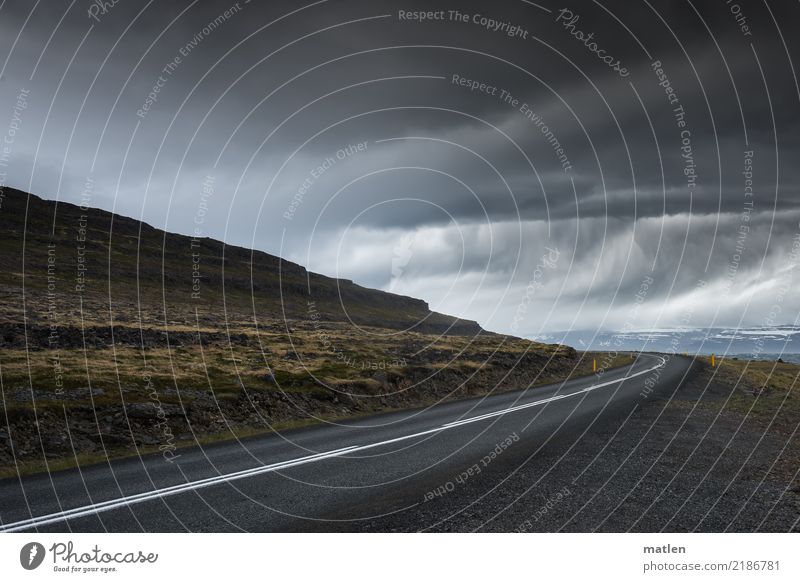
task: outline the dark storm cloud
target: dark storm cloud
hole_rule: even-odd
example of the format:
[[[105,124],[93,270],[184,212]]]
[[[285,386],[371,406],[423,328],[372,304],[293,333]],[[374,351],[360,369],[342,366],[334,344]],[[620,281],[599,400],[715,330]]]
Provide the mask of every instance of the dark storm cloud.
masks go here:
[[[0,84],[0,109],[9,120],[21,89],[30,90],[4,182],[47,197],[78,202],[90,177],[93,204],[189,234],[195,228],[203,181],[212,175],[216,192],[201,226],[202,234],[283,255],[328,273],[423,297],[447,311],[462,313],[505,331],[545,245],[557,245],[562,257],[535,300],[589,324],[619,325],[644,274],[658,279],[649,297],[671,325],[699,279],[724,284],[733,256],[739,255],[724,318],[757,322],[761,316],[738,301],[752,292],[752,276],[778,286],[779,273],[792,266],[785,254],[797,229],[799,137],[798,90],[791,64],[799,59],[788,25],[798,17],[796,5],[749,2],[532,3],[524,2],[238,2],[137,3],[121,0],[103,11],[83,2],[5,3],[0,11],[0,54],[7,59]],[[399,13],[445,10],[444,20],[414,21]],[[745,163],[752,165],[752,197],[746,195]],[[553,315],[546,326],[570,325],[569,317]],[[616,71],[592,51],[600,50],[625,71]],[[467,23],[450,16],[449,9],[467,14]],[[528,321],[531,332],[544,322]],[[768,300],[772,287],[758,290]]]

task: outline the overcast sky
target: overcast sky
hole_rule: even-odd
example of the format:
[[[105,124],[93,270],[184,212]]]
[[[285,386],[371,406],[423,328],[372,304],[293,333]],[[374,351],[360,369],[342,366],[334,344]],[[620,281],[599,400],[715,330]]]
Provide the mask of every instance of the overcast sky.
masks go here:
[[[322,273],[427,300],[433,309],[476,320],[488,329],[531,336],[557,330],[794,323],[800,306],[793,241],[800,231],[800,93],[794,68],[800,62],[798,2],[706,1],[607,3],[504,0],[493,2],[139,2],[120,0],[103,8],[88,0],[34,2],[11,0],[0,7],[0,124],[10,156],[4,183],[45,197],[78,203],[91,180],[91,205],[137,218],[170,231],[207,236],[277,254]],[[422,22],[412,14],[420,10],[436,11]],[[214,195],[202,194],[210,179]]]

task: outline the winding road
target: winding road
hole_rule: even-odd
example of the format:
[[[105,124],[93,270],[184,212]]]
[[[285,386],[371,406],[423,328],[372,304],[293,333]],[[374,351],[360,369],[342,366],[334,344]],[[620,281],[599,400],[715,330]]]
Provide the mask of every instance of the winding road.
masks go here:
[[[497,519],[504,512],[481,502],[488,496],[509,498],[509,505],[528,506],[527,515],[535,514],[537,503],[548,502],[554,490],[531,497],[536,481],[517,492],[521,483],[509,479],[522,464],[546,475],[563,456],[553,459],[552,450],[568,452],[581,444],[581,439],[600,424],[612,421],[624,428],[624,420],[646,401],[671,397],[692,363],[689,358],[641,354],[633,365],[544,387],[439,404],[425,409],[382,414],[332,425],[328,424],[183,450],[173,464],[156,455],[127,459],[82,468],[0,481],[0,531],[383,531],[425,529],[448,519],[456,530],[461,518],[480,523]],[[569,467],[571,477],[578,478],[584,466]],[[656,384],[648,395],[645,384]]]

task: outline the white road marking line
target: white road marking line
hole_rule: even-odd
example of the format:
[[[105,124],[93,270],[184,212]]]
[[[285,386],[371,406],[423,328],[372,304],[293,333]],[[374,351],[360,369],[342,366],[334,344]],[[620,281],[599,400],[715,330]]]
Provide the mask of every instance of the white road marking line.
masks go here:
[[[536,406],[582,394],[652,372],[666,364],[666,360],[659,356],[661,362],[654,367],[617,379],[598,384],[567,394],[559,395],[517,406],[445,424],[432,429],[375,443],[359,446],[355,445],[331,451],[318,453],[304,457],[208,478],[93,504],[42,516],[35,517],[0,526],[0,532],[14,532],[104,512],[154,499],[170,496],[240,479],[315,462],[427,435]]]
[[[623,382],[623,381],[646,374],[655,370],[664,365],[667,361],[662,357],[658,356],[662,361],[657,365],[651,368],[621,378],[590,386],[581,390],[566,394],[558,395],[548,398],[485,414],[445,424],[442,428],[449,428],[503,415],[528,408],[541,405],[558,400],[571,397],[598,389],[607,386]]]
[[[224,482],[228,482],[260,474],[305,464],[328,458],[339,456],[357,447],[352,446],[272,464],[176,485],[110,500],[42,516],[35,517],[20,521],[0,526],[0,532],[11,532],[94,514],[145,501],[207,487]]]

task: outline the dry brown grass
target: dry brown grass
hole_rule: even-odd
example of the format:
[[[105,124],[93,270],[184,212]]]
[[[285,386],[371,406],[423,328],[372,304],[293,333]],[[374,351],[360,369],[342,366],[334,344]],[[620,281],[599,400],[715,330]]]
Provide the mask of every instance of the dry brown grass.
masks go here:
[[[800,411],[800,366],[795,364],[772,361],[739,360],[715,358],[715,367],[711,368],[711,357],[697,358],[707,366],[708,379],[736,388],[727,408],[740,412],[745,412],[755,415],[771,415],[780,409]]]
[[[294,324],[288,334],[270,330],[258,333],[242,328],[231,328],[231,336],[244,335],[247,340],[235,343],[206,345],[200,340],[190,344],[141,348],[127,345],[100,348],[44,350],[4,349],[0,355],[0,366],[5,394],[13,395],[36,389],[39,404],[46,404],[47,393],[59,394],[59,381],[64,392],[86,390],[89,386],[104,393],[95,398],[95,404],[123,399],[127,402],[146,400],[148,391],[212,391],[223,396],[235,394],[242,390],[274,389],[276,381],[284,391],[311,389],[318,379],[326,383],[369,381],[378,373],[388,373],[402,376],[408,367],[440,369],[456,366],[465,371],[504,364],[511,367],[527,354],[549,357],[566,353],[565,348],[497,335],[472,337],[426,335],[413,332],[396,333],[378,328],[357,333],[342,324],[319,330],[307,325]],[[576,359],[575,376],[591,373],[591,358]],[[560,380],[545,369],[537,384]],[[631,361],[629,356],[621,355],[615,365],[622,365]],[[73,405],[88,399],[68,399]],[[170,328],[171,333],[186,331],[181,328]],[[60,369],[53,368],[56,356]]]

